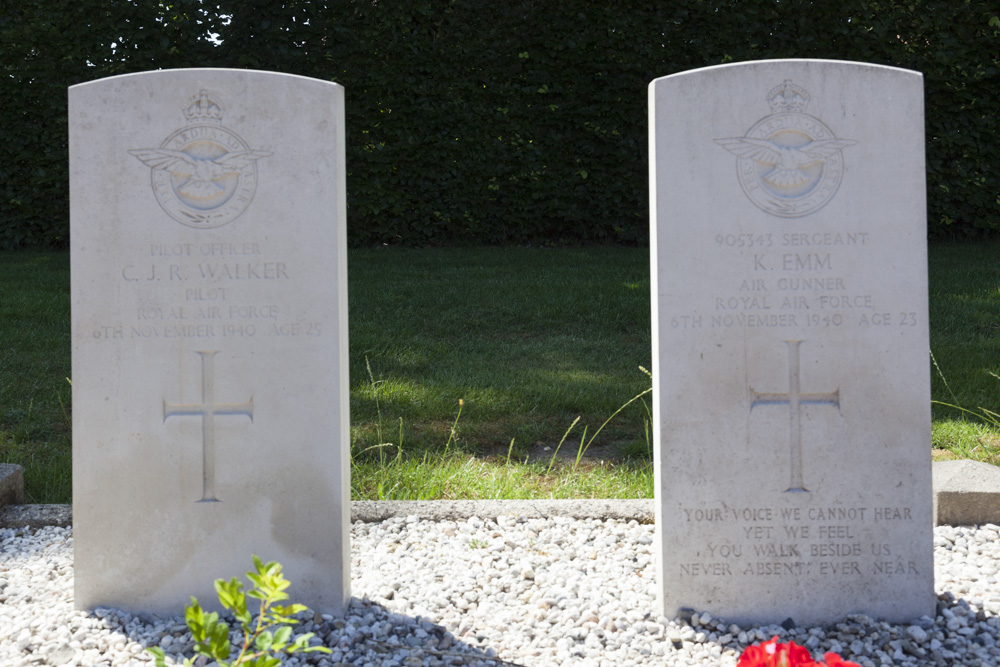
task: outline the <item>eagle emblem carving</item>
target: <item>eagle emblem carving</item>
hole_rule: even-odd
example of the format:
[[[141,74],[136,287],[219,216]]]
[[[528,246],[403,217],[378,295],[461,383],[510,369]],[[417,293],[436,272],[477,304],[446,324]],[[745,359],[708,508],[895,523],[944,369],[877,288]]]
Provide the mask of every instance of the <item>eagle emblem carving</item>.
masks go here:
[[[857,143],[853,140],[837,138],[820,119],[804,113],[810,97],[804,89],[787,80],[770,91],[767,98],[773,112],[759,121],[742,137],[721,138],[713,141],[737,156],[737,173],[745,194],[759,208],[776,216],[790,218],[805,216],[820,209],[828,203],[839,187],[843,174],[842,150]]]
[[[150,168],[154,195],[163,210],[178,222],[195,228],[212,228],[226,224],[244,212],[252,200],[257,184],[257,162],[273,154],[269,151],[251,149],[243,139],[221,124],[224,108],[218,97],[203,89],[182,109],[189,124],[170,135],[159,147],[132,149],[128,152]]]

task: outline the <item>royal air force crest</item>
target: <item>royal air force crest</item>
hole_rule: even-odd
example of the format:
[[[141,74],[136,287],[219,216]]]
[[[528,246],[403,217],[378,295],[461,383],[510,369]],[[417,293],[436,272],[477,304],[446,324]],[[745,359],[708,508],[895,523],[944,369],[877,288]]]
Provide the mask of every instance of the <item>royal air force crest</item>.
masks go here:
[[[842,149],[857,143],[853,140],[839,139],[823,121],[804,112],[810,100],[809,94],[800,86],[786,80],[768,93],[767,100],[772,112],[753,125],[743,137],[715,139],[715,142],[737,156],[737,174],[745,194],[757,207],[773,215],[788,218],[802,217],[821,209],[837,192],[843,176],[843,162]]]
[[[228,223],[244,212],[254,196],[257,184],[257,161],[272,154],[267,151],[253,150],[242,138],[221,124],[225,109],[219,98],[202,89],[182,110],[189,124],[167,137],[158,148],[134,149],[127,151],[151,168],[152,189],[159,204],[168,215],[182,224],[196,228],[214,228]]]

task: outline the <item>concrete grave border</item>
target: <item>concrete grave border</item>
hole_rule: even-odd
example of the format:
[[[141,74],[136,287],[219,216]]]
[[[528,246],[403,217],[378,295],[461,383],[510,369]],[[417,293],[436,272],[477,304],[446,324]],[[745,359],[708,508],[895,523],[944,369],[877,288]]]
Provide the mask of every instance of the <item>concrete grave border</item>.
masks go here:
[[[603,519],[634,520],[644,523],[653,523],[655,502],[651,499],[581,499],[575,500],[512,500],[490,501],[465,500],[397,501],[351,501],[351,522],[378,522],[393,518],[413,516],[432,521],[463,520],[472,516],[487,517],[506,515],[527,518],[563,517],[573,519]],[[989,523],[1000,525],[1000,468],[985,463],[967,460],[936,462],[932,464],[935,525],[978,525]],[[48,526],[70,527],[72,523],[72,507],[64,504],[23,504],[23,473],[20,465],[0,464],[0,528],[37,528]]]

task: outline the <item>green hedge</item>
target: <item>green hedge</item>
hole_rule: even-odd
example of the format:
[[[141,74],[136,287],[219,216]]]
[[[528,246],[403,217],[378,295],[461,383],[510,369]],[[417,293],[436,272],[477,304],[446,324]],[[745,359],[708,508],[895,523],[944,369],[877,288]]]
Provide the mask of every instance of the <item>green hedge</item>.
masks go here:
[[[643,243],[647,240],[646,86],[653,78],[693,68],[752,59],[802,57],[865,61],[914,69],[925,73],[930,237],[982,237],[1000,232],[1000,68],[1000,18],[988,1],[860,2],[749,0],[675,0],[667,3],[438,0],[252,3],[222,0],[210,15],[199,0],[181,0],[168,6],[141,0],[101,4],[85,0],[27,0],[6,4],[0,15],[0,62],[5,74],[0,102],[6,127],[0,149],[0,247],[61,246],[68,241],[65,87],[75,83],[120,73],[184,66],[246,67],[302,74],[344,84],[347,94],[349,240],[354,244]]]

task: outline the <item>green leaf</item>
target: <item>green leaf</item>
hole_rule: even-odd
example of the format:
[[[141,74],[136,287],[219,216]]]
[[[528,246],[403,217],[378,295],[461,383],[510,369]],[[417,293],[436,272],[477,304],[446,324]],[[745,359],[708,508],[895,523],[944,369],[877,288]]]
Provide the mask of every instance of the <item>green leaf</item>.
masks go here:
[[[223,622],[218,622],[211,618],[207,626],[210,656],[218,660],[228,658],[231,651],[231,645],[229,639],[229,628],[227,624]],[[213,612],[212,616],[217,618],[217,614]]]
[[[233,610],[237,617],[246,612],[246,599],[243,589],[243,584],[235,577],[228,582],[221,579],[215,580],[215,587],[219,597],[220,602],[225,609]]]
[[[158,646],[150,647],[145,650],[155,657],[155,663],[156,667],[165,667],[165,652]]]
[[[290,653],[301,651],[309,651],[309,640],[315,635],[312,633],[306,633],[296,637],[288,651]],[[319,648],[326,648],[324,647],[316,647]]]
[[[291,647],[287,651],[288,653],[303,652],[313,652],[332,653],[331,649],[325,646],[320,645],[316,646],[309,646],[310,640],[315,636],[314,633],[306,633],[296,637]]]
[[[204,612],[196,598],[192,597],[191,602],[185,609],[185,619],[195,641],[201,641],[205,636],[205,616]]]
[[[274,645],[276,646],[276,650],[281,650],[287,645],[292,634],[292,628],[286,625],[277,629],[274,634]]]
[[[308,606],[301,604],[292,604],[285,606],[276,605],[272,607],[272,612],[279,615],[288,617],[308,610]]]
[[[267,631],[262,631],[257,637],[255,641],[255,646],[257,650],[266,652],[269,651],[274,643],[274,638],[271,632]]]

